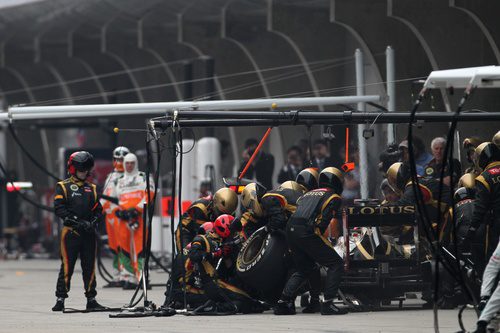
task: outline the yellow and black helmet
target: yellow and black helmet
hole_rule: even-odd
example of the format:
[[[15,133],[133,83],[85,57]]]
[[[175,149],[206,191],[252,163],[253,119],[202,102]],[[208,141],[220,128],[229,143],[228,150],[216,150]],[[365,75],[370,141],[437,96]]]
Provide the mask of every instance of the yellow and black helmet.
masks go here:
[[[302,193],[304,193],[308,191],[308,189],[304,186],[295,181],[286,181],[279,186],[280,189],[289,189],[294,191],[298,191]]]
[[[483,170],[491,162],[499,160],[500,154],[500,148],[494,144],[490,142],[483,142],[477,147],[475,151],[477,167]]]
[[[386,176],[390,186],[397,191],[402,192],[409,180],[411,175],[409,166],[401,162],[397,162],[392,164],[387,171]]]
[[[465,138],[463,142],[463,148],[466,149],[470,149],[470,148],[474,149],[482,143],[483,141],[477,137],[468,137],[470,138]]]
[[[222,188],[215,192],[213,199],[213,203],[216,210],[218,214],[229,214],[229,215],[233,214],[237,207],[238,203],[238,198],[236,193],[232,190],[228,188]]]
[[[260,200],[265,193],[265,189],[260,185],[256,183],[251,183],[246,185],[241,194],[241,198],[242,206],[247,210],[251,212],[258,217],[263,216],[264,212],[262,207],[260,203]]]
[[[499,131],[493,136],[492,141],[492,143],[495,144],[500,150],[500,131]]]
[[[308,190],[312,190],[318,188],[318,180],[319,176],[318,172],[316,168],[306,168],[301,171],[297,176],[295,181],[303,186]]]
[[[475,175],[471,173],[465,173],[459,180],[457,184],[457,187],[474,188],[475,186]]]
[[[459,202],[464,200],[467,199],[474,199],[475,195],[474,189],[475,185],[475,176],[471,173],[465,173],[459,180],[457,185],[458,187],[454,194],[454,198],[455,202]]]
[[[333,189],[337,193],[342,193],[343,189],[343,172],[338,169],[334,167],[327,167],[320,172],[319,177],[318,184],[319,188],[329,188]]]

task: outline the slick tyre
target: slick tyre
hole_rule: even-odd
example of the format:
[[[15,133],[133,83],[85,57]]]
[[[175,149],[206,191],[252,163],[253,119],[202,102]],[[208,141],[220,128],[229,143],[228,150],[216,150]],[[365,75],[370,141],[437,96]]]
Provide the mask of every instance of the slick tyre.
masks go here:
[[[276,233],[270,234],[262,228],[254,233],[243,245],[239,253],[236,264],[237,273],[243,282],[262,295],[266,295],[267,301],[272,302],[276,301],[280,295],[286,282],[288,268],[286,259],[288,248],[285,236],[281,233]]]

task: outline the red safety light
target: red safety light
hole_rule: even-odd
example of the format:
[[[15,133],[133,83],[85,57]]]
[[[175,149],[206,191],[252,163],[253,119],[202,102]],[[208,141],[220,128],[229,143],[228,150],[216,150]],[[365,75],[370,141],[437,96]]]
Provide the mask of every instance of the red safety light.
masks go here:
[[[30,182],[8,182],[6,185],[6,190],[9,192],[20,191],[18,190],[24,189],[28,189],[33,187],[32,183]]]

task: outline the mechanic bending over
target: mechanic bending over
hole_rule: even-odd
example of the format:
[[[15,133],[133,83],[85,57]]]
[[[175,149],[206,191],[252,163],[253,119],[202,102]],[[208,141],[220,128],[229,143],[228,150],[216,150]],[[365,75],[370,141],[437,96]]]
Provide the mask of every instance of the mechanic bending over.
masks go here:
[[[330,241],[323,237],[323,233],[341,206],[341,199],[340,194],[343,188],[343,176],[341,171],[332,167],[322,170],[319,176],[319,188],[308,192],[299,198],[296,212],[292,216],[286,227],[286,231],[288,242],[297,270],[289,279],[285,286],[281,297],[274,309],[275,315],[292,315],[296,313],[294,304],[298,291],[316,269],[316,263],[327,267],[327,273],[324,300],[321,304],[321,314],[326,315],[344,314],[348,312],[344,309],[338,308],[332,303],[337,294],[343,272],[343,260],[334,249]]]

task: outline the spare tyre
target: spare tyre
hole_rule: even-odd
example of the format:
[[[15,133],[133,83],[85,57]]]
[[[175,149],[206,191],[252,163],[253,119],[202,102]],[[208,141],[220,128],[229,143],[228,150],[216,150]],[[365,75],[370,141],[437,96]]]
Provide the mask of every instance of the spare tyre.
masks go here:
[[[236,264],[237,274],[244,283],[265,297],[266,301],[274,302],[279,298],[286,282],[288,269],[286,257],[288,252],[288,248],[285,235],[280,232],[269,234],[263,227],[251,235],[243,245],[238,255]]]

